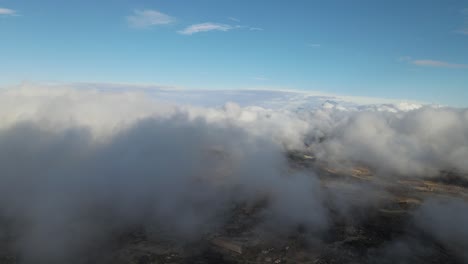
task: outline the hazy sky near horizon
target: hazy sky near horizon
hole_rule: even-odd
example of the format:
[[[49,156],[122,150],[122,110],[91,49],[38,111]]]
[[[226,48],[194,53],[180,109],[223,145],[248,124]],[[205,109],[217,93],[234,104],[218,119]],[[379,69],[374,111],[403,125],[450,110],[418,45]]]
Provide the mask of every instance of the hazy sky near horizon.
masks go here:
[[[290,0],[151,0],[80,1],[46,0],[41,1],[15,0],[0,0],[0,85],[16,84],[24,81],[43,82],[91,82],[146,83],[201,89],[280,88],[322,91],[336,94],[404,99],[468,107],[468,0],[397,0],[393,1],[375,0],[338,1]]]

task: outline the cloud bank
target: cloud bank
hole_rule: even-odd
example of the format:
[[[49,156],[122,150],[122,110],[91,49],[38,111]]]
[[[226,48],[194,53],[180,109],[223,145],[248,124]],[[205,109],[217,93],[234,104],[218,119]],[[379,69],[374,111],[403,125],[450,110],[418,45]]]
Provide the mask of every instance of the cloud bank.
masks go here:
[[[326,127],[319,129],[320,133],[325,137],[324,141],[318,144],[314,143],[316,151],[328,162],[341,163],[352,160],[359,162],[363,162],[388,175],[423,176],[437,175],[440,170],[455,170],[468,171],[468,167],[464,161],[468,155],[468,137],[466,133],[468,129],[468,111],[445,108],[424,107],[414,111],[392,113],[386,112],[364,111],[352,113],[326,113],[321,122],[327,121]]]
[[[296,131],[275,131],[277,125],[252,111],[245,111],[235,104],[229,104],[223,109],[209,109],[175,106],[154,101],[138,93],[107,93],[69,89],[27,89],[1,91],[2,107],[0,135],[0,221],[9,225],[8,232],[0,237],[13,237],[15,248],[21,256],[24,263],[43,263],[86,262],[91,252],[98,253],[113,236],[136,226],[142,226],[149,233],[165,232],[170,236],[186,241],[198,238],[207,231],[212,231],[223,222],[231,205],[238,203],[253,204],[266,197],[270,198],[269,218],[283,228],[302,222],[314,229],[320,230],[327,225],[326,216],[317,191],[318,185],[315,177],[289,173],[281,142],[292,145],[300,143],[293,141],[287,143],[285,138]],[[251,121],[264,118],[264,127],[258,127]],[[274,118],[286,118],[281,115]]]
[[[291,170],[285,154],[290,151],[308,151],[321,161],[340,168],[366,163],[380,178],[437,176],[441,170],[468,171],[468,110],[430,107],[394,111],[369,107],[345,108],[327,100],[315,110],[270,109],[256,106],[242,107],[235,103],[227,103],[220,109],[170,103],[140,91],[81,89],[70,87],[26,86],[0,90],[0,222],[10,226],[0,237],[14,240],[13,244],[25,263],[85,263],[91,252],[98,254],[115,235],[137,226],[149,234],[163,234],[185,241],[195,240],[222,225],[232,205],[240,203],[253,204],[265,199],[269,201],[264,213],[275,230],[288,230],[301,224],[313,233],[325,231],[329,224],[330,213],[325,199],[330,199],[346,215],[348,203],[345,194],[329,193],[323,189],[315,174],[309,171]],[[428,214],[423,208],[421,215]]]

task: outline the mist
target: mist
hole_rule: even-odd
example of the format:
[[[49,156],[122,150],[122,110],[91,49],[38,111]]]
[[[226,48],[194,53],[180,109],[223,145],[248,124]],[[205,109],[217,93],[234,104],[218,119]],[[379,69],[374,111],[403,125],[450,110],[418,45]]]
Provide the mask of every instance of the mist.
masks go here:
[[[468,110],[426,106],[415,110],[391,112],[367,109],[318,107],[307,111],[281,110],[227,103],[220,109],[164,102],[141,92],[107,92],[72,88],[25,87],[0,91],[0,220],[5,227],[0,233],[0,239],[8,242],[21,257],[22,263],[86,263],[92,252],[103,250],[117,235],[139,227],[152,236],[163,236],[185,243],[197,240],[221,227],[235,204],[254,205],[260,201],[268,201],[263,213],[265,224],[279,233],[294,229],[299,225],[304,226],[314,235],[325,232],[331,223],[330,205],[346,217],[352,217],[356,205],[364,209],[373,204],[376,197],[385,195],[385,191],[369,185],[352,185],[365,198],[357,202],[350,202],[346,193],[323,188],[315,172],[290,168],[286,154],[290,151],[305,151],[331,166],[344,168],[363,163],[370,167],[377,177],[385,179],[402,176],[418,178],[436,176],[445,170],[468,171]],[[460,248],[467,246],[463,236],[454,231],[440,233],[438,228],[464,222],[450,216],[460,209],[427,202],[422,208],[416,223],[445,243],[454,243]],[[461,208],[467,207],[466,201],[459,201]],[[446,216],[437,219],[433,214]]]

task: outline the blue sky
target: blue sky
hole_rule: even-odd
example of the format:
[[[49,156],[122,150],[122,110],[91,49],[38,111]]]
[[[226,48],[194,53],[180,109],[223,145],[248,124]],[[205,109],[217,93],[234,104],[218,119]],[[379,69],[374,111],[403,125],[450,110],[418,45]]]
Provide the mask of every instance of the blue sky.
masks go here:
[[[392,1],[374,0],[338,1],[290,0],[150,0],[80,1],[46,0],[39,1],[23,0],[0,0],[0,84],[7,85],[28,81],[37,82],[86,82],[147,83],[198,89],[230,89],[263,88],[312,90],[335,94],[406,99],[468,107],[468,0],[432,0]]]

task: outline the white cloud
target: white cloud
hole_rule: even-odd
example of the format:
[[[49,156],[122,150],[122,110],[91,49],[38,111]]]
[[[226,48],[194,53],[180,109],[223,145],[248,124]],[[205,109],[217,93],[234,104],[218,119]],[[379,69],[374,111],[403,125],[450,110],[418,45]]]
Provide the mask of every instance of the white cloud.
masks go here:
[[[205,23],[195,24],[188,27],[178,32],[181,34],[186,35],[190,35],[201,32],[216,31],[221,31],[225,32],[238,27],[234,27],[230,25],[215,23],[207,22]]]
[[[264,29],[263,28],[255,27],[249,27],[249,30],[254,31],[263,31]]]
[[[240,22],[240,19],[233,17],[228,17],[229,20],[236,22]]]
[[[451,63],[449,62],[436,60],[428,59],[414,59],[409,56],[403,56],[398,59],[398,61],[405,62],[418,66],[424,67],[428,67],[449,68],[459,68],[457,69],[464,68],[468,68],[468,64]]]
[[[155,10],[145,9],[147,10],[135,10],[133,15],[127,16],[127,21],[130,26],[138,28],[144,28],[159,25],[163,25],[170,24],[175,22],[175,18]]]
[[[468,64],[459,64],[446,62],[442,61],[434,60],[412,60],[411,63],[418,66],[431,67],[451,68],[468,68]]]
[[[228,104],[222,109],[165,106],[138,93],[112,91],[104,92],[60,87],[50,88],[24,87],[19,89],[0,90],[0,196],[0,215],[7,215],[9,221],[22,224],[7,230],[15,235],[11,244],[26,263],[71,263],[83,255],[94,255],[94,248],[105,248],[107,241],[141,224],[146,236],[162,230],[171,235],[170,239],[183,241],[204,239],[207,234],[214,234],[226,221],[233,204],[256,204],[267,199],[268,205],[264,210],[277,229],[289,229],[301,224],[314,229],[325,228],[328,219],[320,194],[321,185],[313,175],[290,172],[282,143],[278,144],[276,139],[301,140],[300,132],[307,128],[306,123],[284,113],[271,113],[265,109],[251,110],[242,108],[235,104]],[[108,131],[103,136],[95,131]],[[111,226],[106,219],[115,219]]]
[[[306,45],[309,47],[317,48],[321,47],[321,44],[313,43],[311,44]]]
[[[3,15],[12,16],[17,14],[18,13],[14,10],[6,8],[0,8],[0,16]]]
[[[325,107],[305,112],[267,109],[257,106],[243,107],[231,102],[216,108],[164,104],[152,93],[158,88],[139,85],[135,88],[112,84],[108,87],[74,86],[41,87],[25,84],[20,87],[0,90],[0,215],[7,215],[11,224],[11,244],[26,263],[69,263],[84,255],[91,256],[105,248],[107,242],[140,226],[144,236],[162,234],[170,241],[197,241],[216,234],[229,220],[234,204],[256,205],[265,202],[259,220],[265,219],[269,230],[297,230],[296,226],[305,226],[313,240],[316,234],[328,231],[327,225],[337,208],[343,220],[356,211],[369,208],[367,202],[385,194],[378,189],[378,178],[371,184],[346,185],[346,189],[322,187],[311,168],[304,171],[289,166],[285,151],[306,148],[314,153],[319,162],[336,169],[352,167],[353,162],[375,168],[375,177],[388,177],[389,182],[395,182],[401,175],[425,177],[440,170],[450,168],[467,171],[468,143],[468,109],[457,109],[424,107],[408,112],[384,112],[367,109],[343,111],[337,108],[339,102],[322,101]],[[466,203],[425,205],[416,214],[417,224],[449,248],[466,248],[467,230],[457,228],[468,221],[466,213],[453,218],[450,212],[467,212]],[[242,93],[265,100],[265,94],[275,95],[276,91],[223,91],[229,100]],[[286,97],[278,103],[287,104],[297,96],[311,101],[314,97],[282,92]],[[364,203],[356,202],[357,207],[346,197],[355,193],[365,196]],[[211,96],[211,91],[198,91]],[[161,95],[171,92],[165,88]],[[217,99],[222,91],[215,91]],[[370,200],[369,192],[376,193]],[[196,91],[184,91],[190,95]],[[114,220],[110,226],[108,219]]]

